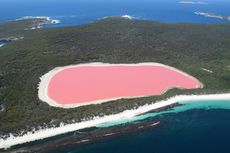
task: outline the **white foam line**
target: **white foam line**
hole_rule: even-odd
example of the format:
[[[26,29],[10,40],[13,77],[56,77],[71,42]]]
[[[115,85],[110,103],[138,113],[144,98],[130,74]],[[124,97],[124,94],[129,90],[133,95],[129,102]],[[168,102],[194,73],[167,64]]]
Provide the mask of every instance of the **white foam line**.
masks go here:
[[[111,136],[117,133],[109,133],[107,134],[102,135],[105,136]]]
[[[76,143],[82,143],[91,141],[89,140],[91,139],[86,139],[84,140],[79,141]]]
[[[16,21],[24,20],[29,19],[43,19],[50,20],[50,18],[46,16],[26,16],[16,19]]]
[[[51,19],[50,17],[44,16],[27,16],[20,18],[16,19],[16,21],[26,20],[31,19],[44,19],[50,22],[50,24],[59,24],[60,22],[60,20]]]
[[[152,124],[151,125],[151,126],[155,126],[160,124],[160,121]]]
[[[202,1],[194,1],[182,0],[183,1],[179,1],[178,3],[183,4],[200,4],[198,5],[208,4],[206,2]]]
[[[194,14],[199,15],[206,17],[219,19],[224,20],[230,21],[230,16],[226,16],[218,15],[212,13],[202,12],[194,12]]]
[[[126,14],[127,15],[123,15],[120,17],[126,18],[131,20],[135,18],[131,16]]]
[[[87,63],[83,64],[72,65],[68,66],[60,67],[55,68],[44,75],[39,79],[41,80],[38,86],[38,96],[40,100],[47,103],[51,106],[55,107],[68,108],[73,108],[86,105],[95,104],[99,104],[104,103],[110,101],[116,100],[124,98],[128,99],[133,98],[138,98],[143,97],[150,96],[152,95],[134,96],[130,96],[120,97],[108,99],[92,101],[86,103],[78,104],[59,104],[53,100],[48,96],[48,86],[51,79],[58,73],[64,70],[64,69],[80,67],[87,66],[130,66],[160,66],[177,72],[190,78],[198,83],[197,86],[197,88],[203,88],[203,84],[201,83],[195,78],[190,75],[172,67],[158,63],[147,63],[129,64],[118,64],[100,63]],[[169,87],[168,91],[170,89]],[[165,90],[164,93],[166,92]]]
[[[127,19],[132,20],[136,17],[132,16],[125,14],[126,15],[117,16],[120,17]],[[102,18],[98,18],[101,19],[106,19],[112,17],[118,17],[116,16],[106,16]]]
[[[94,117],[94,119],[88,121],[84,121],[77,123],[69,124],[65,124],[67,125],[61,124],[59,127],[51,128],[44,129],[32,132],[28,132],[28,133],[22,136],[15,137],[11,135],[11,136],[5,139],[0,139],[0,149],[7,148],[11,147],[12,146],[29,142],[46,138],[62,134],[69,132],[72,132],[77,130],[91,127],[99,125],[103,123],[116,121],[128,119],[141,114],[157,109],[172,105],[182,101],[186,101],[207,100],[230,100],[230,94],[213,94],[211,95],[182,95],[173,97],[166,100],[159,101],[155,103],[151,104],[147,104],[131,110],[127,110],[117,114],[109,115],[102,117]]]

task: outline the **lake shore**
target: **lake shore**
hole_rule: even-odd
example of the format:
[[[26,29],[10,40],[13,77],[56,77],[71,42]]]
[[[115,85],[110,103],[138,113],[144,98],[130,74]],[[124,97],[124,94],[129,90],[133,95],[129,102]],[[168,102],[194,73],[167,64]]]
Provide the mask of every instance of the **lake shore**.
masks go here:
[[[38,86],[38,96],[40,100],[47,103],[51,106],[55,107],[68,108],[73,108],[81,106],[95,104],[99,104],[115,100],[118,100],[123,98],[127,99],[134,98],[138,98],[150,96],[152,95],[133,96],[118,97],[114,98],[92,101],[84,103],[72,104],[60,104],[56,102],[48,96],[48,86],[52,78],[57,74],[62,71],[66,69],[82,67],[83,66],[128,66],[158,66],[163,67],[181,74],[189,78],[195,82],[197,83],[196,88],[203,88],[204,86],[201,82],[192,76],[175,68],[159,63],[147,63],[127,64],[118,64],[100,63],[87,63],[83,64],[72,65],[68,66],[60,67],[55,68],[44,75],[39,79],[41,80]],[[169,87],[161,93],[162,95],[172,88]],[[180,88],[182,87],[177,87]]]

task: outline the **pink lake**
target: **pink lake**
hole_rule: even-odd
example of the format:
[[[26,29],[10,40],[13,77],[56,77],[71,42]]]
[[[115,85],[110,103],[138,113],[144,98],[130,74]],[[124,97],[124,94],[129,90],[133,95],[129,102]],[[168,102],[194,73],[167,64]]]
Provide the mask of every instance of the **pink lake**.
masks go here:
[[[113,99],[136,97],[148,96],[153,95],[161,95],[166,91],[171,88],[175,88],[190,89],[198,88],[200,85],[199,81],[192,77],[187,75],[184,73],[166,66],[156,65],[138,65],[134,66],[135,65],[104,65],[106,66],[100,65],[87,65],[65,68],[54,75],[50,80],[48,86],[47,94],[50,99],[58,104],[64,105],[71,104],[88,104],[100,101],[107,101]]]

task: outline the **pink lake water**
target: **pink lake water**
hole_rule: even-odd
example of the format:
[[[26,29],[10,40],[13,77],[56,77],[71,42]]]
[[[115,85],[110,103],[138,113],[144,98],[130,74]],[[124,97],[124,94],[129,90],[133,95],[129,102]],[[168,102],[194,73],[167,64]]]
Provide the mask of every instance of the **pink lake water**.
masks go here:
[[[155,95],[161,95],[170,88],[176,88],[191,89],[198,88],[200,84],[197,80],[184,74],[172,69],[162,66],[144,65],[130,66],[126,65],[98,66],[93,66],[88,65],[84,66],[78,66],[64,69],[52,77],[48,85],[48,97],[54,101],[58,104],[85,104],[93,102],[98,101],[113,99],[124,97],[137,97]]]

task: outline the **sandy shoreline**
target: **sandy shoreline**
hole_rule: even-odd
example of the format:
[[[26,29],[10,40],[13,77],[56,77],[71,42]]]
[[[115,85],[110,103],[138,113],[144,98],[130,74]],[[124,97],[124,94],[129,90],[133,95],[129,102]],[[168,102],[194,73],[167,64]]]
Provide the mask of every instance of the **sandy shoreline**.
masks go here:
[[[55,107],[68,108],[73,108],[86,105],[95,104],[99,104],[115,100],[118,100],[123,98],[127,99],[134,98],[138,98],[150,96],[152,95],[148,95],[125,97],[120,97],[108,99],[98,100],[80,104],[68,104],[62,105],[57,103],[48,96],[48,85],[52,77],[63,70],[69,68],[73,68],[85,66],[128,66],[159,66],[164,67],[171,70],[175,71],[194,80],[199,83],[196,88],[203,88],[203,84],[198,80],[192,76],[175,68],[163,64],[157,63],[146,63],[128,64],[118,64],[100,63],[87,63],[83,64],[72,65],[61,67],[57,67],[47,73],[40,78],[41,81],[40,82],[38,85],[38,96],[40,100],[47,103],[51,106]],[[165,92],[161,94],[163,94],[167,91],[163,91]],[[168,91],[170,89],[169,87]]]
[[[25,143],[50,137],[55,136],[69,132],[72,132],[77,130],[95,126],[108,122],[121,120],[131,118],[140,114],[141,114],[157,109],[169,106],[173,104],[175,104],[181,101],[185,101],[206,100],[230,100],[230,94],[215,94],[211,95],[182,95],[173,97],[166,100],[159,101],[155,103],[142,106],[138,108],[131,110],[127,110],[117,114],[105,116],[103,117],[94,117],[94,119],[93,120],[85,121],[77,123],[69,124],[60,126],[60,127],[44,129],[37,131],[33,132],[35,133],[30,132],[22,136],[15,137],[13,136],[9,137],[4,140],[0,138],[0,149],[8,148],[12,146]]]

